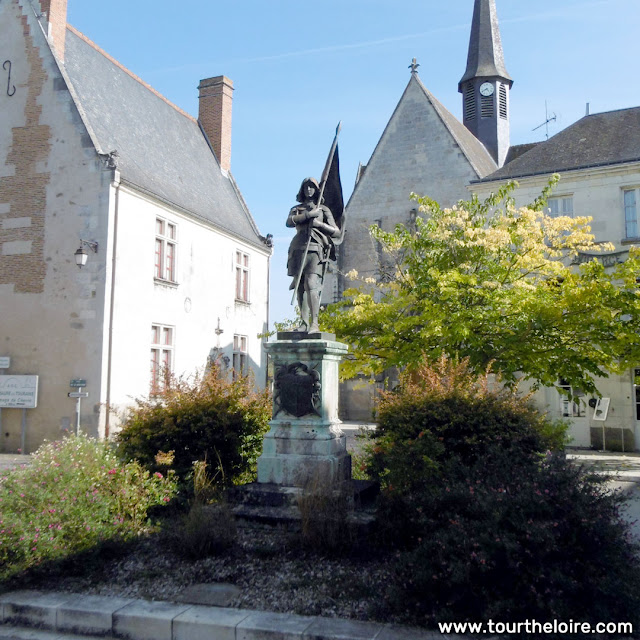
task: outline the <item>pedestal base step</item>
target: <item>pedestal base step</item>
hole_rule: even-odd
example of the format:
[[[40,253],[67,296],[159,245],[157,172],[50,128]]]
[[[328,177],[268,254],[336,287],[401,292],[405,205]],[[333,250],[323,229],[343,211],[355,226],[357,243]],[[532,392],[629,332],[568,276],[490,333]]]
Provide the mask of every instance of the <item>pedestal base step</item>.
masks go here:
[[[233,513],[240,522],[283,526],[289,529],[296,529],[300,527],[301,514],[298,505],[299,499],[304,496],[305,490],[297,487],[283,487],[278,485],[265,483],[252,483],[228,489],[226,495]],[[350,509],[346,519],[356,526],[358,531],[366,532],[375,522],[374,504],[380,488],[373,481],[352,480],[347,482],[345,499],[349,501]]]

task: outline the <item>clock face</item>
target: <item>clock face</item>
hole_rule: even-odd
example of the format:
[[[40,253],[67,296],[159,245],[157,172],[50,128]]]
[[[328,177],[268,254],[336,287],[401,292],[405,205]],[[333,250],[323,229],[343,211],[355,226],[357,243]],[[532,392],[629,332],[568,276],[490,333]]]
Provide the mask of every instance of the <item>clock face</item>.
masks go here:
[[[494,92],[494,87],[491,83],[487,82],[486,82],[481,85],[479,90],[482,96],[491,96]]]

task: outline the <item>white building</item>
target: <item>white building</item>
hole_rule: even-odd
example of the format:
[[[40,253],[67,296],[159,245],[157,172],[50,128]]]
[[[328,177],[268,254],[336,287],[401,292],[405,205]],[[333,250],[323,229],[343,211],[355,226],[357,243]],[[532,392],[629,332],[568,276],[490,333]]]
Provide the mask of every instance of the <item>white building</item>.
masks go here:
[[[521,187],[514,194],[517,206],[523,206],[535,200],[555,172],[562,176],[549,202],[550,215],[567,215],[588,216],[592,218],[591,228],[597,242],[610,242],[615,251],[597,256],[607,267],[626,259],[630,245],[640,245],[640,107],[609,112],[588,115],[545,142],[511,148],[507,164],[489,176],[471,183],[468,190],[484,198],[508,180],[516,179]],[[640,361],[637,369],[629,370],[626,374],[597,380],[597,386],[601,394],[610,400],[606,421],[595,419],[594,403],[597,399],[584,396],[574,403],[554,389],[545,389],[536,396],[541,406],[547,408],[551,416],[568,418],[571,426],[570,435],[574,446],[601,448],[604,434],[605,447],[629,450],[640,448]],[[593,256],[583,255],[579,260],[589,260]]]
[[[76,426],[76,401],[68,396],[71,380],[86,380],[80,416],[82,431],[107,437],[117,428],[117,411],[163,384],[162,370],[166,365],[175,375],[189,375],[205,366],[209,357],[217,357],[224,365],[253,371],[260,385],[266,379],[266,359],[260,334],[267,329],[270,240],[261,236],[230,173],[232,82],[221,76],[200,82],[200,111],[197,119],[177,108],[66,23],[66,0],[3,0],[0,4],[0,111],[3,125],[0,129],[0,356],[11,360],[0,382],[6,384],[7,376],[38,375],[37,408],[1,408],[0,451],[33,450],[45,439],[53,439]],[[74,254],[80,247],[88,254],[85,267],[78,268]]]

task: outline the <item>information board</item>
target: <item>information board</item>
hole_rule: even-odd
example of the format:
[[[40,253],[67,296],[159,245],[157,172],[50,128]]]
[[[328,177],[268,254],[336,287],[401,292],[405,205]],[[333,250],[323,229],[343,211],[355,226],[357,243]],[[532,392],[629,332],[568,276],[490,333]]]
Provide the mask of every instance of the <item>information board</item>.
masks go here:
[[[0,375],[0,408],[36,408],[37,405],[38,375]]]

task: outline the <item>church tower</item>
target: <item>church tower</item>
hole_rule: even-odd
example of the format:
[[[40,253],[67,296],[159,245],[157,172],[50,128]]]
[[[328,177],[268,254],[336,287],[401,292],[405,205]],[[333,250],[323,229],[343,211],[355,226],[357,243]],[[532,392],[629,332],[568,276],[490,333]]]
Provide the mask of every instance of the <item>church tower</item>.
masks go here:
[[[506,70],[496,11],[495,0],[475,0],[466,71],[459,83],[459,91],[463,96],[463,123],[484,145],[499,166],[503,166],[510,144],[509,103],[509,94],[513,81]]]

